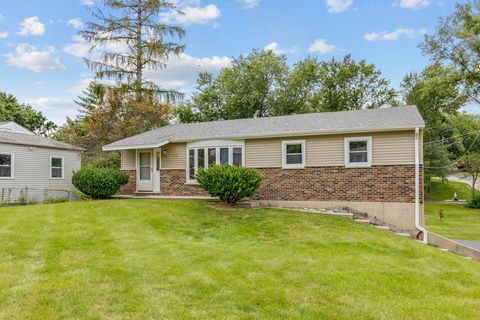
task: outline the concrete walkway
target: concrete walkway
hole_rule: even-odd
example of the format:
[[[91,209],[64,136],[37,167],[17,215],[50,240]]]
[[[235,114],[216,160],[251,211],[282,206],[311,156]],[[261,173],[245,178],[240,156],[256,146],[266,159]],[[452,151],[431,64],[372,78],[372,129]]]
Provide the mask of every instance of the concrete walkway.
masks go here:
[[[454,240],[457,241],[457,242],[470,247],[480,250],[480,242],[475,241],[463,240]]]

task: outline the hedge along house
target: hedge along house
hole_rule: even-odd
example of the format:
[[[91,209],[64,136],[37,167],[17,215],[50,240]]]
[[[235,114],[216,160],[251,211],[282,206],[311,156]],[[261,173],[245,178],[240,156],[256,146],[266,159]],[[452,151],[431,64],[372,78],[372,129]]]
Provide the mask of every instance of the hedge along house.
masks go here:
[[[38,135],[19,125],[14,122],[0,122],[0,201],[7,202],[14,202],[22,198],[32,201],[44,201],[46,196],[51,198],[66,197],[70,195],[68,191],[74,189],[71,179],[73,171],[80,170],[82,148],[74,146]]]
[[[415,106],[369,110],[308,114],[274,117],[169,125],[107,145],[103,149],[107,151],[121,151],[121,168],[131,176],[129,184],[121,190],[123,194],[152,193],[170,196],[192,196],[207,195],[195,184],[195,172],[200,168],[218,164],[241,165],[257,169],[264,174],[264,181],[255,197],[263,204],[271,206],[324,208],[347,207],[368,213],[371,218],[400,229],[413,231],[419,228],[423,220],[422,133],[424,122]]]

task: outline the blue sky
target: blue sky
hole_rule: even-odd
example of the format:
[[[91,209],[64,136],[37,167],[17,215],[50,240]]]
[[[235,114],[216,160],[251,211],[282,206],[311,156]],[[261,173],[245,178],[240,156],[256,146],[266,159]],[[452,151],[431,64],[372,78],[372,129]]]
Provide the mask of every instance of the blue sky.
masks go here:
[[[279,54],[285,54],[291,64],[308,56],[313,56],[325,60],[351,53],[355,59],[364,59],[378,66],[396,88],[408,71],[421,70],[428,62],[417,47],[425,33],[433,32],[439,17],[453,13],[455,1],[451,0],[218,0],[175,0],[186,14],[180,17],[170,13],[163,13],[162,20],[182,24],[186,30],[186,36],[182,41],[186,46],[185,52],[180,58],[172,59],[167,69],[150,73],[150,77],[165,87],[190,91],[199,71],[207,70],[216,73],[230,63],[232,57],[250,52],[252,48],[270,48]],[[88,9],[94,0],[26,0],[4,1],[0,7],[0,91],[11,93],[40,110],[57,123],[62,124],[66,116],[75,117],[77,106],[72,102],[93,77],[83,64],[82,57],[89,46],[76,36],[84,22],[92,19]]]

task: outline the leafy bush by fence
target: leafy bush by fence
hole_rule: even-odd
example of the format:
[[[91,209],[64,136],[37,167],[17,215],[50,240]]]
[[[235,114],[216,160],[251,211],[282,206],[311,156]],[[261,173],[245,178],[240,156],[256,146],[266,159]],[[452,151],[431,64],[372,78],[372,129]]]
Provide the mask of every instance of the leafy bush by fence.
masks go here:
[[[72,180],[75,187],[83,193],[95,199],[106,199],[117,193],[123,185],[127,184],[129,180],[129,176],[114,168],[106,167],[101,167],[87,166],[74,173]]]

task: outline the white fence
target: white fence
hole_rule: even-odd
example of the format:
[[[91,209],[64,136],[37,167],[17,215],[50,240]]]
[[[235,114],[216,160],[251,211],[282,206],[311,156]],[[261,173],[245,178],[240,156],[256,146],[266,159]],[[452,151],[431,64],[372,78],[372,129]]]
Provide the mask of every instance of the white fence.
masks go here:
[[[78,192],[73,190],[57,190],[44,188],[44,189],[31,188],[27,187],[21,188],[0,188],[0,205],[23,204],[45,203],[62,202],[69,201],[78,200],[79,198]]]

